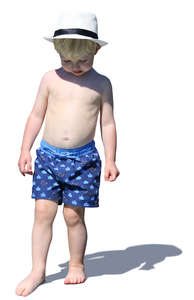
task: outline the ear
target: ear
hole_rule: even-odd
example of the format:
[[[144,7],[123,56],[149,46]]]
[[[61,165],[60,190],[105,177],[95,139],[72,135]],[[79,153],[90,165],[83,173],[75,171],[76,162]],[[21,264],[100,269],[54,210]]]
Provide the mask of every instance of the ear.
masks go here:
[[[95,55],[101,47],[98,43],[96,47],[96,52]]]

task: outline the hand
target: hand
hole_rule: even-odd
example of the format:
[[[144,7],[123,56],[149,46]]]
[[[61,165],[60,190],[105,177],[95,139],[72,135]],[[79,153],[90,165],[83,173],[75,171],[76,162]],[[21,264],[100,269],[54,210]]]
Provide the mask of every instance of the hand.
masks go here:
[[[114,181],[120,174],[120,172],[116,166],[115,162],[113,161],[108,161],[105,163],[105,167],[104,176],[105,181]]]
[[[26,150],[23,150],[21,153],[18,163],[18,165],[19,169],[23,176],[25,176],[25,173],[30,175],[34,175],[33,174],[31,166],[31,160],[32,162],[30,151]],[[27,163],[27,167],[26,165]]]

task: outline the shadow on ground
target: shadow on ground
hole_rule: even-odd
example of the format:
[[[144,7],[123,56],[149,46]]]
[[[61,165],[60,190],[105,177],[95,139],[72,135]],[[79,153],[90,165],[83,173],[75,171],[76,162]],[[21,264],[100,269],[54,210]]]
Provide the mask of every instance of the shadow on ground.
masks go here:
[[[85,255],[84,259],[86,278],[96,276],[100,276],[106,274],[122,274],[127,272],[133,269],[140,267],[139,270],[150,270],[154,268],[156,264],[160,263],[165,260],[166,257],[171,257],[179,255],[182,253],[182,250],[172,245],[156,244],[150,244],[146,245],[131,246],[123,250],[116,250],[104,251],[91,254]],[[68,261],[59,265],[62,269],[57,273],[46,276],[44,284],[57,280],[65,278],[67,274],[68,270]]]

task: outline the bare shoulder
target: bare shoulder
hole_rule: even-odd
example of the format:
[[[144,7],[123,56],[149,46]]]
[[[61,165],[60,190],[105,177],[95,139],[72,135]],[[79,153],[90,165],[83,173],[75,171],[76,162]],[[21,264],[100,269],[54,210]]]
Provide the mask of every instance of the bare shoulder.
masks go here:
[[[97,72],[96,73],[96,78],[97,76],[99,83],[100,88],[101,86],[101,90],[102,94],[107,92],[108,91],[112,91],[112,85],[111,81],[108,77],[103,74],[101,74]]]
[[[112,85],[111,81],[108,77],[103,74],[99,74],[98,72],[98,76],[101,88],[101,111],[105,103],[105,107],[108,103],[113,109],[113,96]]]
[[[42,76],[40,85],[44,87],[50,91],[50,89],[48,88],[50,88],[52,83],[54,79],[54,70],[51,70],[44,72]]]
[[[51,79],[52,75],[52,71],[47,71],[43,73],[41,77],[41,85],[48,85],[48,84]]]
[[[112,90],[112,85],[111,81],[108,77],[103,74],[98,73],[99,79],[103,88],[104,91],[111,88]]]
[[[50,71],[46,71],[43,75],[44,80],[48,83],[53,80],[53,77],[55,73],[55,70],[48,70]]]

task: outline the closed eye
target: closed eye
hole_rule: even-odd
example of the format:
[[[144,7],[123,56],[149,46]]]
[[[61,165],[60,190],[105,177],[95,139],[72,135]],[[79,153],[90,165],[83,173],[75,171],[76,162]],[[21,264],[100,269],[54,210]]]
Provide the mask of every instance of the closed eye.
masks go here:
[[[70,62],[70,60],[62,60],[66,63]],[[86,62],[88,60],[80,60],[80,62]]]

